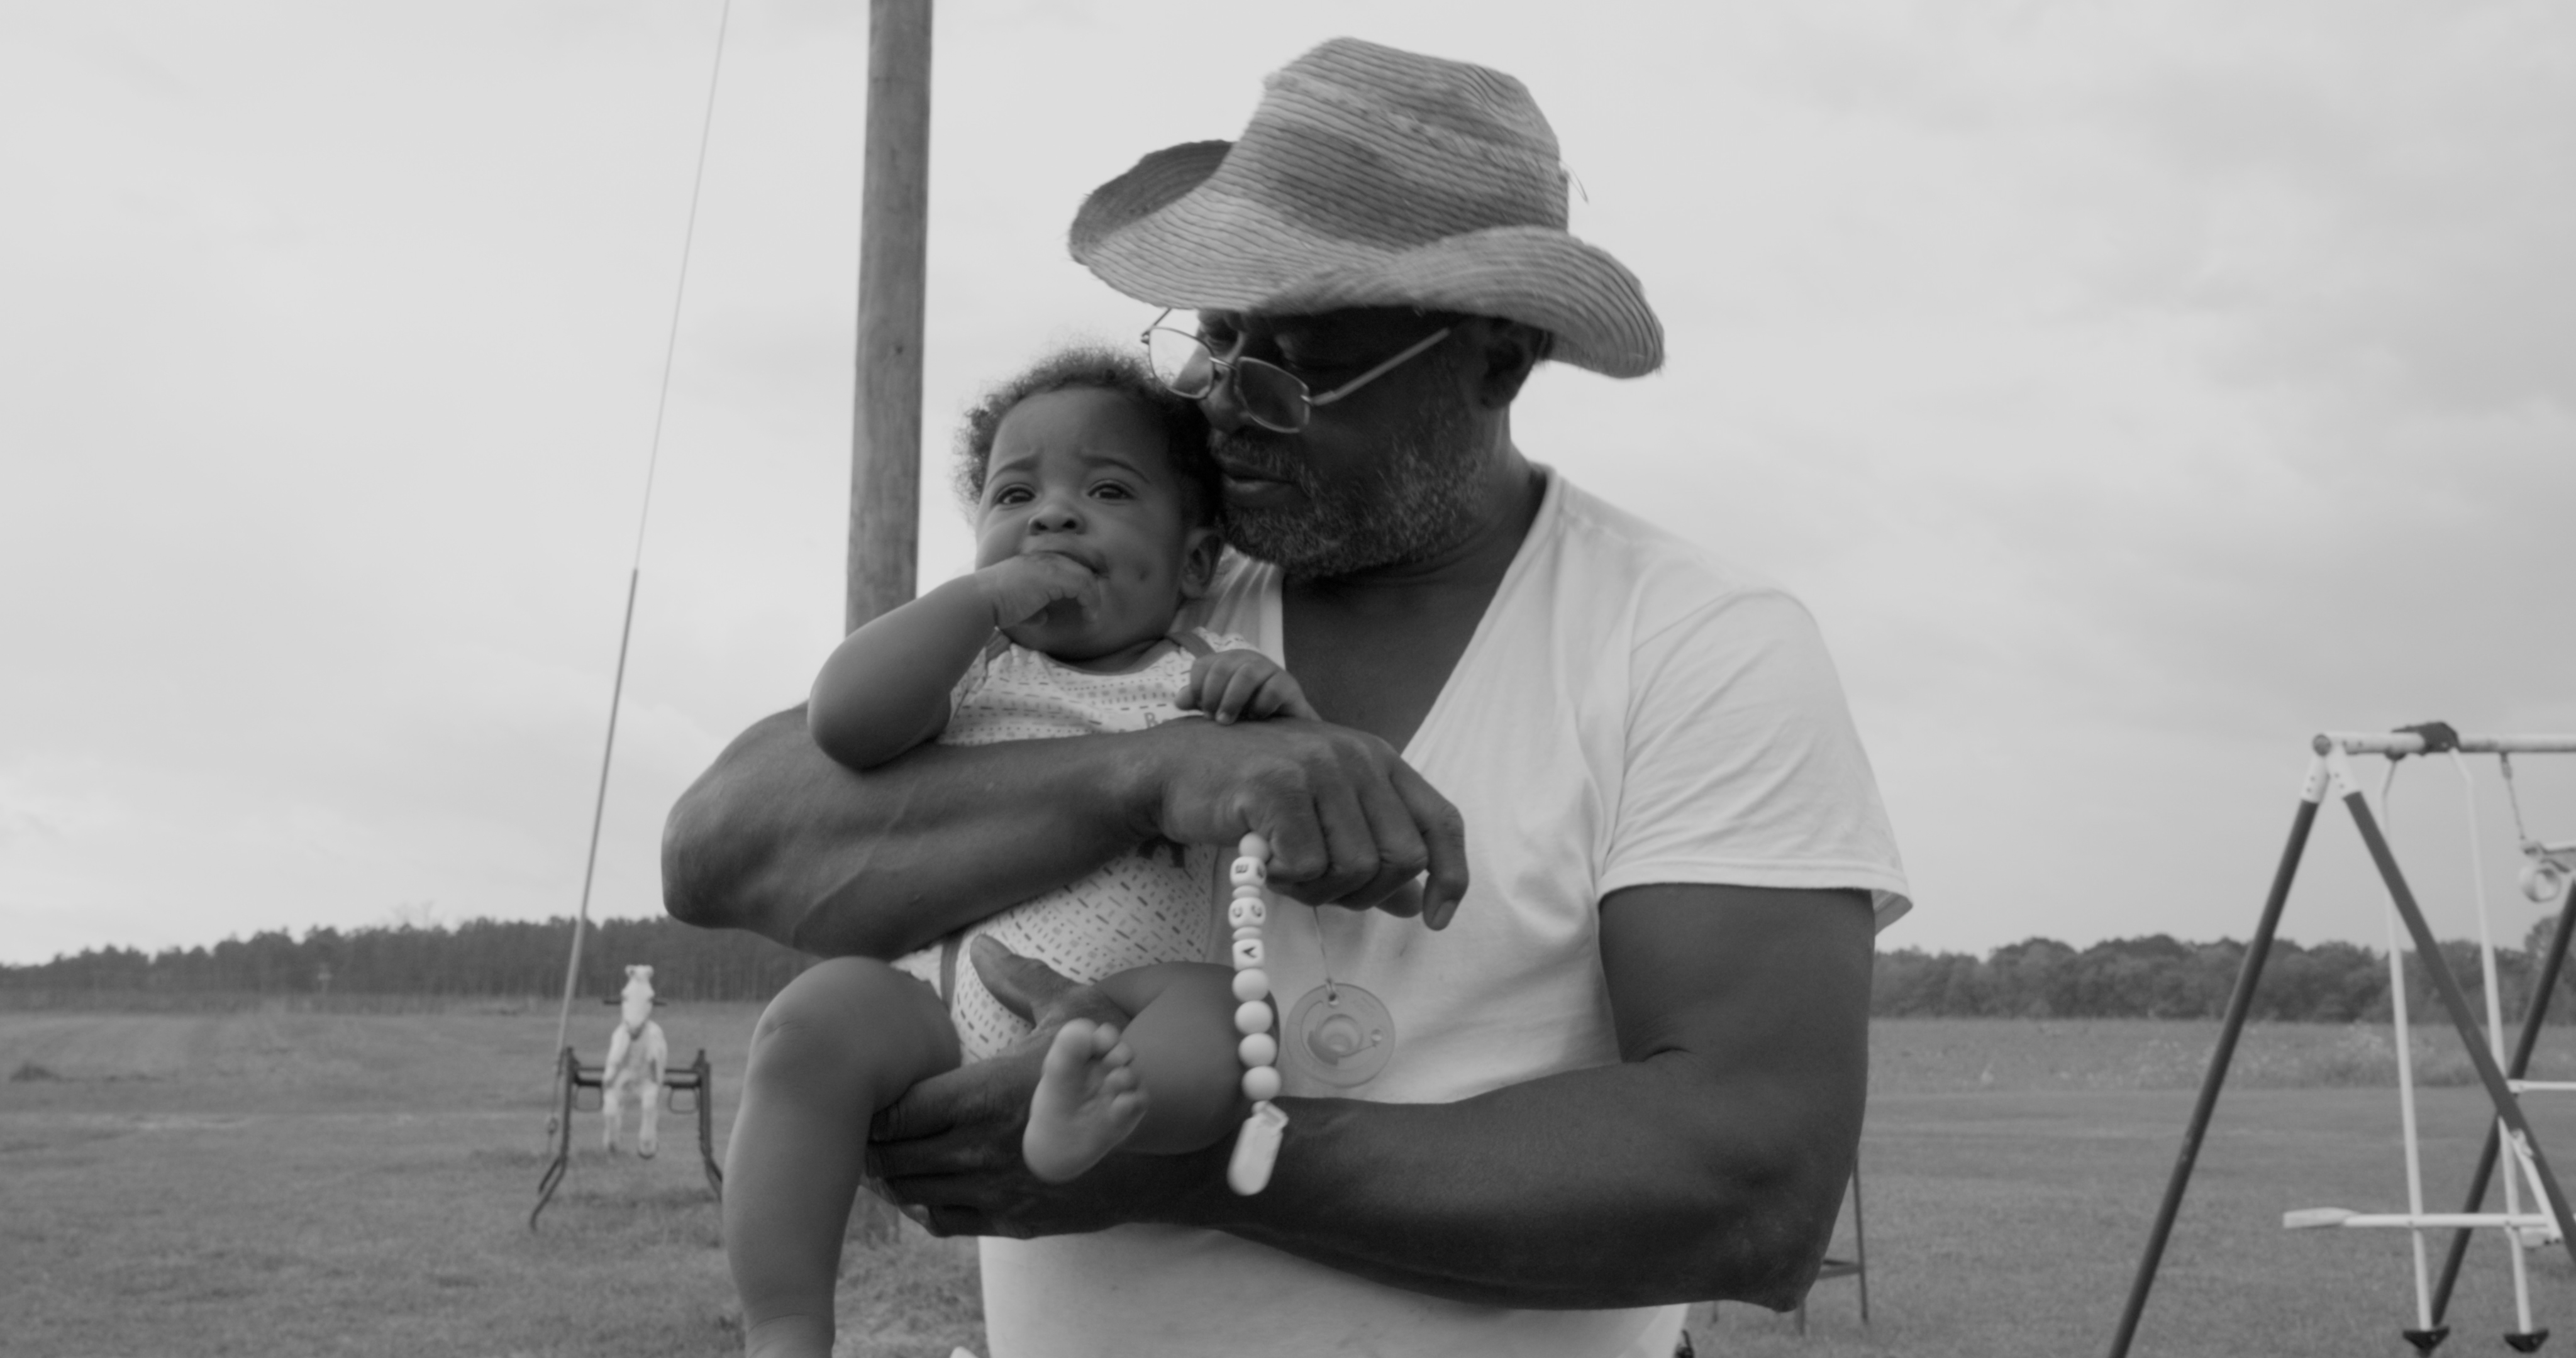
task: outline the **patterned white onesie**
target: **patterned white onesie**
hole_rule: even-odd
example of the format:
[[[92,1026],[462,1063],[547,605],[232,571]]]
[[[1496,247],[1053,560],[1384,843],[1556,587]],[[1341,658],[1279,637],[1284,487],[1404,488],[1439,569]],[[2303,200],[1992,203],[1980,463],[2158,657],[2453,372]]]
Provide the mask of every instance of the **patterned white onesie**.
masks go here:
[[[941,989],[944,971],[954,975],[943,991],[967,1062],[990,1057],[1031,1031],[1031,1025],[1002,1006],[986,988],[962,949],[973,936],[989,934],[1018,954],[1041,960],[1075,981],[1090,982],[1120,971],[1161,962],[1213,960],[1225,946],[1226,935],[1217,916],[1217,851],[1154,840],[1071,884],[1015,905],[894,962],[896,967]],[[1106,675],[1074,669],[1033,650],[997,640],[961,678],[952,695],[952,714],[939,742],[962,745],[1143,730],[1170,720],[1199,716],[1173,706],[1199,651],[1249,648],[1242,638],[1197,629],[1153,662],[1128,674]]]

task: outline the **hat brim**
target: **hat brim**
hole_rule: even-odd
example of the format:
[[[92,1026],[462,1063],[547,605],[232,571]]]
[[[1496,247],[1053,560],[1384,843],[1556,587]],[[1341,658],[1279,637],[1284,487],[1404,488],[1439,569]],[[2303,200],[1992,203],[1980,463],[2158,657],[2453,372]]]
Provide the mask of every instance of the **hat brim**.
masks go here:
[[[1215,190],[1209,184],[1233,143],[1213,141],[1181,144],[1151,154],[1086,198],[1068,235],[1072,256],[1120,292],[1162,307],[1298,314],[1365,306],[1404,305],[1503,317],[1546,329],[1556,339],[1552,358],[1610,376],[1633,378],[1662,365],[1662,331],[1636,277],[1606,252],[1563,231],[1541,226],[1492,227],[1408,246],[1329,238],[1263,204]]]

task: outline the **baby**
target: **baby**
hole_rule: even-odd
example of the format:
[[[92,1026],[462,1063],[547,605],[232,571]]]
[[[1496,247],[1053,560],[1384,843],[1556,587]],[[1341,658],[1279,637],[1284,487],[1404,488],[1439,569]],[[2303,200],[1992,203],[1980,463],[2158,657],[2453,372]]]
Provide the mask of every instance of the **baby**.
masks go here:
[[[839,1255],[872,1116],[921,1079],[995,1053],[1030,1029],[989,994],[960,954],[965,934],[985,934],[1099,989],[1130,1017],[1126,1027],[1069,1021],[1047,1051],[1022,1146],[1031,1171],[1054,1182],[1077,1177],[1117,1147],[1181,1154],[1226,1137],[1243,1119],[1232,969],[1203,961],[1220,942],[1214,854],[1151,844],[1071,885],[1017,905],[904,960],[840,957],[809,968],[778,995],[759,1022],[727,1159],[724,1236],[752,1355],[830,1353]],[[963,744],[1137,730],[1199,712],[1213,719],[1316,717],[1292,677],[1237,638],[1173,631],[1179,608],[1211,587],[1221,547],[1203,416],[1132,358],[1082,349],[1050,357],[982,400],[960,438],[960,489],[973,497],[978,567],[854,631],[823,666],[807,714],[815,742],[837,762],[863,771],[929,741]]]

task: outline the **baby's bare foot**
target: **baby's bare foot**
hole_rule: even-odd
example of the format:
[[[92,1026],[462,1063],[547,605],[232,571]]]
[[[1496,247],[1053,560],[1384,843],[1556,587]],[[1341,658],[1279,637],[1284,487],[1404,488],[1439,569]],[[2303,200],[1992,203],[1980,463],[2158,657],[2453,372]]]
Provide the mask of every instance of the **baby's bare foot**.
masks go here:
[[[1023,1141],[1024,1157],[1032,1172],[1051,1183],[1071,1180],[1088,1170],[1131,1135],[1146,1112],[1146,1095],[1129,1063],[1133,1059],[1114,1026],[1073,1019],[1056,1036],[1045,1058]]]

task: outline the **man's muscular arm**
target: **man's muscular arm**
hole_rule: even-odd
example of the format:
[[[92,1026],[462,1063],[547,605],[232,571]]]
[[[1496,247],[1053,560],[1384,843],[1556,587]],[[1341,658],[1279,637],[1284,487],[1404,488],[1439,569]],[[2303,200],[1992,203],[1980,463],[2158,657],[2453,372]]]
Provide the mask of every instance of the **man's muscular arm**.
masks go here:
[[[1142,841],[1151,830],[1132,821],[1134,789],[1107,790],[1109,779],[1132,783],[1139,773],[1107,737],[976,746],[923,746],[864,774],[846,769],[815,746],[802,707],[763,719],[735,740],[673,806],[662,843],[665,907],[692,925],[747,929],[814,955],[897,957],[985,914],[1073,879]]]
[[[1812,1279],[1855,1157],[1864,1106],[1872,917],[1863,895],[1703,886],[1647,886],[1616,893],[1602,905],[1602,952],[1622,1049],[1622,1064],[1553,1076],[1450,1105],[1392,1106],[1337,1102],[1290,1110],[1292,1121],[1272,1188],[1231,1231],[1388,1284],[1473,1301],[1528,1307],[1602,1307],[1723,1298],[1789,1307]],[[1335,1230],[1335,1220],[1368,1220],[1368,1231]]]
[[[934,1229],[1019,1235],[1090,1229],[1130,1219],[1219,1228],[1390,1286],[1461,1300],[1518,1307],[1595,1308],[1723,1298],[1789,1306],[1812,1278],[1855,1156],[1866,1089],[1866,1030],[1873,921],[1863,894],[1673,884],[1620,890],[1602,904],[1601,950],[1624,1061],[1547,1077],[1451,1104],[1395,1105],[1339,1100],[1282,1100],[1291,1120],[1273,1181],[1260,1196],[1237,1199],[1221,1186],[1225,1146],[1191,1157],[1115,1156],[1076,1184],[1042,1187],[977,1149],[984,1137],[923,1132],[951,1117],[1006,1116],[1026,1098],[984,1086],[1003,1063],[952,1073],[921,1085],[880,1127],[919,1140],[878,1144],[879,1164],[900,1196],[930,1205]]]
[[[1300,899],[1375,906],[1444,925],[1466,885],[1463,833],[1456,811],[1378,738],[1316,721],[1172,722],[1145,732],[976,746],[923,745],[861,774],[840,766],[814,746],[801,707],[763,720],[737,739],[673,807],[662,847],[665,905],[673,916],[700,926],[745,928],[813,954],[894,957],[1039,892],[1063,885],[1156,835],[1185,843],[1230,844],[1252,829],[1274,843],[1274,883]]]

